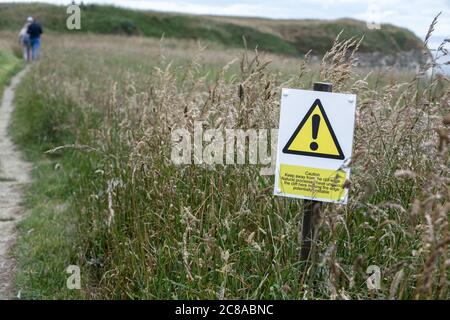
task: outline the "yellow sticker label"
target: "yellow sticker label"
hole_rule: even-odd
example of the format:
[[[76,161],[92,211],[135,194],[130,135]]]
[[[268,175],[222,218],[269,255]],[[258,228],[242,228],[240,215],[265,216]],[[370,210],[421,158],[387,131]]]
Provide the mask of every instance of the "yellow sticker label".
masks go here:
[[[333,170],[312,168],[300,166],[281,164],[280,167],[279,184],[279,188],[282,193],[293,195],[310,199],[326,199],[332,201],[344,201],[346,194],[346,190],[344,187],[347,175],[345,171],[341,170]]]

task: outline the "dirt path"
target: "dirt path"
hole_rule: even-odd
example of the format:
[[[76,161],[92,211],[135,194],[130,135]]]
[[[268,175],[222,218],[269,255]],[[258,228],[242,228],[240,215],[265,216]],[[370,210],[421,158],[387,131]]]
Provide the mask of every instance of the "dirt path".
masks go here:
[[[24,209],[21,205],[22,201],[23,185],[29,181],[29,174],[31,165],[23,161],[20,154],[8,136],[7,132],[13,107],[14,91],[20,81],[27,71],[27,68],[19,73],[13,78],[9,87],[5,90],[0,108],[0,300],[15,298],[15,294],[11,290],[11,276],[15,268],[15,263],[13,258],[9,256],[9,251],[14,242],[16,234],[16,226],[24,214]]]

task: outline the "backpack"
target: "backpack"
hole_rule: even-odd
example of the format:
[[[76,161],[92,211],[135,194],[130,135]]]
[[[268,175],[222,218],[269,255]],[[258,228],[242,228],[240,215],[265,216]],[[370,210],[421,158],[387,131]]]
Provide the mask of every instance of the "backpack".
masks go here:
[[[21,41],[23,45],[29,46],[31,44],[30,37],[27,31],[27,28],[24,27],[21,31],[19,35]]]
[[[22,41],[24,45],[29,46],[31,45],[31,42],[29,34],[28,33],[26,34],[22,37]]]

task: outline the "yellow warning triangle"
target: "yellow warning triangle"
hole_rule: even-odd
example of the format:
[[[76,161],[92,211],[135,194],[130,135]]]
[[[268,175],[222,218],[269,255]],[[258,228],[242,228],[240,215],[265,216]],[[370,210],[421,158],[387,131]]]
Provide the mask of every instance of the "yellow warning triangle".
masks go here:
[[[320,100],[317,98],[283,149],[283,153],[335,159],[343,160],[345,158],[341,148],[323,107]]]

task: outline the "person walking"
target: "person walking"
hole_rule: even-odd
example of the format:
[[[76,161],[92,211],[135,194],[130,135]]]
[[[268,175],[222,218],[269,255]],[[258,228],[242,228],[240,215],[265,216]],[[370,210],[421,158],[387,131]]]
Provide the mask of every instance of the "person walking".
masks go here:
[[[26,62],[29,62],[31,59],[31,45],[30,38],[28,32],[28,28],[33,21],[33,17],[28,17],[26,22],[19,34],[19,42],[23,49],[23,57]]]
[[[35,61],[39,59],[40,55],[41,40],[41,36],[43,33],[43,29],[40,23],[35,19],[34,18],[32,22],[28,27],[27,32],[30,38],[32,60]]]

